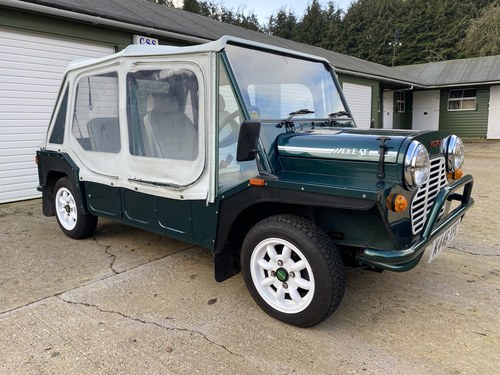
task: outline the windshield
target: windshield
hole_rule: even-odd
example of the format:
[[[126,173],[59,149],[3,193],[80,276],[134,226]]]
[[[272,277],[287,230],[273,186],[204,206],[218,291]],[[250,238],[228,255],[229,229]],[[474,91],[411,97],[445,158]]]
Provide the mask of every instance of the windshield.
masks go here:
[[[300,115],[299,118],[318,119],[328,119],[330,114],[344,111],[345,109],[331,73],[323,63],[280,54],[272,53],[230,45],[226,45],[226,52],[246,106],[251,116],[263,120],[274,120],[288,118],[290,113],[305,109],[315,112]]]

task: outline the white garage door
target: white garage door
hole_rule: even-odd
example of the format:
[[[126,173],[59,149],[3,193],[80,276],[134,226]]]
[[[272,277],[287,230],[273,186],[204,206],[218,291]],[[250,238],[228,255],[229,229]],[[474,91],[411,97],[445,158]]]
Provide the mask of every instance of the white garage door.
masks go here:
[[[490,91],[489,113],[488,122],[488,128],[487,139],[500,139],[500,86],[491,86]]]
[[[371,120],[372,96],[372,87],[370,86],[348,83],[343,83],[343,90],[349,107],[352,113],[357,126],[360,128],[366,129],[370,128]]]
[[[430,90],[428,91],[414,91],[413,96],[412,129],[423,130],[438,130],[439,128],[440,95],[440,90]]]
[[[115,52],[112,47],[102,46],[46,37],[46,36],[15,32],[0,28],[0,203],[31,198],[39,196],[36,187],[38,183],[37,169],[34,163],[35,152],[40,146],[45,134],[64,71],[68,63],[76,58],[87,57],[99,57]]]

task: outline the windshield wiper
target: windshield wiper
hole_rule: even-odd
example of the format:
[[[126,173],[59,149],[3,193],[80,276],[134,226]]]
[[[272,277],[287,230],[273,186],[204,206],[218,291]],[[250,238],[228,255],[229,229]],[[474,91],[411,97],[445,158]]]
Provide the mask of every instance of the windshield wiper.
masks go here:
[[[293,132],[295,129],[294,123],[291,120],[294,116],[299,115],[316,113],[314,111],[307,109],[301,109],[294,112],[289,113],[289,117],[282,121],[275,126],[278,128],[282,128],[284,125],[287,132]]]
[[[350,116],[348,112],[343,110],[343,111],[334,112],[329,114],[329,118],[334,118],[346,116],[348,117]]]
[[[336,112],[330,113],[328,119],[328,123],[327,121],[328,126],[337,127],[355,127],[352,121],[351,116],[347,111],[344,110]]]

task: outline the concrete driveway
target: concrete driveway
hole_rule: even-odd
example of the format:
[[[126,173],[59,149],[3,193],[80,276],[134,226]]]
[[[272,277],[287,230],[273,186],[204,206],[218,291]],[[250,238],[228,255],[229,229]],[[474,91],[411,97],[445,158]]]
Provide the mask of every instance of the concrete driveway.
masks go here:
[[[311,329],[298,329],[273,320],[259,309],[248,294],[240,274],[223,283],[214,282],[211,254],[199,248],[101,219],[93,239],[75,241],[63,235],[54,218],[42,217],[40,200],[0,205],[0,374],[367,374],[498,374],[500,363],[500,146],[498,142],[466,143],[465,171],[475,176],[474,196],[477,203],[466,217],[454,245],[430,264],[423,262],[408,273],[356,271],[348,273],[346,295],[338,310],[325,322]]]

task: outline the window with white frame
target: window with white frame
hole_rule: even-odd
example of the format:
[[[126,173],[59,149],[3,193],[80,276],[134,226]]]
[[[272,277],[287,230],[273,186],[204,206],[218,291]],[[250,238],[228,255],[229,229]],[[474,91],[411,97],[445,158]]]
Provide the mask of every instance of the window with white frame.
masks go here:
[[[395,91],[395,95],[396,111],[399,113],[404,113],[405,111],[405,93],[401,91]]]
[[[472,110],[476,110],[476,103],[477,89],[460,89],[456,90],[449,90],[448,107],[448,111]]]

